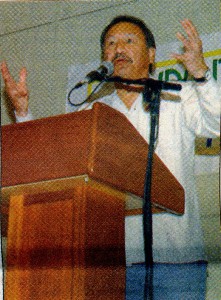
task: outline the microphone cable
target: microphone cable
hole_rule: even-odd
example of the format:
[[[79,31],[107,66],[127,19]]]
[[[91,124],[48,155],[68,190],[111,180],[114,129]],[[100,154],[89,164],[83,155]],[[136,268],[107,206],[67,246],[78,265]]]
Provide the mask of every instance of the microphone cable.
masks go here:
[[[68,94],[68,101],[71,106],[76,106],[74,107],[80,106],[89,100],[89,99],[93,94],[94,96],[94,94],[101,85],[102,84],[106,81],[105,80],[104,78],[103,80],[98,83],[98,84],[93,90],[86,98],[86,99],[79,103],[73,103],[70,98],[71,98],[72,91],[73,92],[76,88],[77,87],[73,87]]]

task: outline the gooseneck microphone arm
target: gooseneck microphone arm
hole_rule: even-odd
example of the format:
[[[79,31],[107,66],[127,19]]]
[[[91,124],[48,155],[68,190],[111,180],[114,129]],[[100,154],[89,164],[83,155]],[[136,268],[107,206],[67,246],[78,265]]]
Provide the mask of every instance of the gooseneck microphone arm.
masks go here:
[[[107,78],[113,74],[114,68],[113,63],[109,61],[103,61],[99,68],[96,70],[94,70],[87,74],[84,79],[77,83],[69,92],[67,96],[68,101],[71,106],[79,106],[86,102],[89,98],[98,88],[104,81]],[[100,82],[97,86],[92,92],[82,103],[76,104],[71,101],[71,96],[73,92],[81,87],[86,84],[89,84],[94,81],[100,81]]]
[[[112,62],[108,61],[103,61],[100,67],[96,70],[92,71],[86,75],[85,79],[79,82],[75,85],[74,89],[78,89],[79,88],[85,84],[87,84],[92,82],[96,80],[98,81],[102,81],[111,75],[113,75],[112,74],[114,70],[114,66],[113,66]]]
[[[108,82],[118,82],[131,85],[132,84],[139,85],[151,88],[157,90],[155,89],[166,90],[173,90],[180,91],[182,88],[183,87],[179,84],[164,81],[156,80],[151,78],[147,78],[135,79],[136,80],[130,79],[126,79],[116,76],[112,76],[114,77],[109,77],[105,79],[104,80]]]
[[[91,94],[94,94],[95,92],[98,88],[103,82],[107,82],[122,83],[128,85],[140,85],[145,87],[145,89],[150,89],[150,90],[154,89],[165,90],[171,90],[180,91],[182,87],[180,84],[163,81],[157,80],[150,78],[143,78],[134,80],[130,79],[125,79],[118,76],[109,77],[109,74],[113,72],[111,64],[103,64],[98,70],[89,72],[83,81],[78,82],[73,88],[72,88],[68,94],[67,98],[70,105],[75,106],[79,106],[86,102],[89,98],[91,95],[88,96],[85,100],[80,103],[76,104],[71,101],[71,94],[72,94],[74,90],[78,89],[84,85],[92,82],[96,80],[96,81],[100,81],[99,85],[93,90]]]

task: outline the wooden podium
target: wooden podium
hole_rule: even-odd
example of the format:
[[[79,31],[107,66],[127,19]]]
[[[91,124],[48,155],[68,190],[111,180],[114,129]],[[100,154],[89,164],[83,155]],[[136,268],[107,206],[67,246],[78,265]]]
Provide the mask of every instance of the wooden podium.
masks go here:
[[[125,299],[125,252],[124,225],[125,215],[142,213],[142,201],[148,146],[141,136],[122,114],[103,104],[96,103],[93,109],[24,123],[2,126],[2,199],[1,208],[5,216],[5,228],[7,225],[7,263],[5,293],[5,300],[59,300],[96,300],[121,300]],[[167,210],[179,214],[184,214],[184,189],[155,154],[154,159],[152,193],[153,211]],[[7,221],[7,209],[9,205],[9,212]]]

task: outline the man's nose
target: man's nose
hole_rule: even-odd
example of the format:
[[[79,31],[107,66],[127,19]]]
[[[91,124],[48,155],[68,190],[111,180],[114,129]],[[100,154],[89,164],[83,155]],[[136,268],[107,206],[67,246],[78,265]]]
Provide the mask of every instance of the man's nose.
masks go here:
[[[122,41],[118,41],[117,43],[116,41],[116,45],[115,49],[116,53],[121,53],[125,51],[125,43]]]

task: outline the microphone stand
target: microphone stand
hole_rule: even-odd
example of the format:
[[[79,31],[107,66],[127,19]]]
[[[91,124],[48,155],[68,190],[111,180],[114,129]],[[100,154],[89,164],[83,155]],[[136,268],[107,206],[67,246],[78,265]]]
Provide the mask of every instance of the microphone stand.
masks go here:
[[[144,240],[145,260],[146,274],[145,278],[144,295],[144,299],[152,300],[154,296],[153,277],[153,235],[152,216],[151,195],[152,173],[153,161],[153,157],[155,146],[156,136],[158,131],[159,121],[159,115],[161,87],[152,87],[150,88],[146,85],[145,85],[143,94],[144,102],[149,104],[150,112],[150,136],[148,154],[148,158],[145,177],[144,195],[143,212],[143,228]]]

